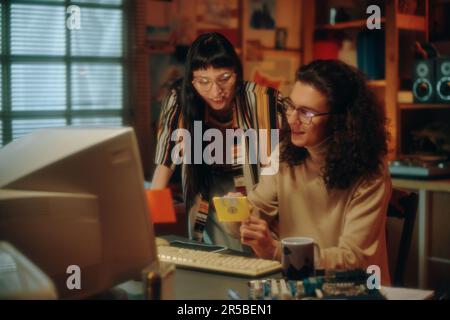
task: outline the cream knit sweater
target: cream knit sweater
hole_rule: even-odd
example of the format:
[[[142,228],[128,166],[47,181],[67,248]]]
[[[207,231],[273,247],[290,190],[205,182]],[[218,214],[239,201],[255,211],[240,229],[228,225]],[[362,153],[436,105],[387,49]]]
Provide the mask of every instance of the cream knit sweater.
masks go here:
[[[320,172],[325,163],[325,158],[329,139],[320,144],[308,149],[309,156],[303,164],[291,167],[284,163],[280,163],[278,174],[267,176],[261,176],[259,183],[248,196],[249,201],[259,212],[260,216],[268,221],[272,229],[279,239],[295,236],[303,236],[313,238],[320,248],[320,256],[317,262],[320,267],[331,269],[337,269],[366,268],[370,265],[379,265],[381,272],[382,284],[390,285],[385,236],[386,212],[392,189],[391,178],[385,165],[380,176],[369,181],[359,180],[345,190],[327,190]],[[238,229],[235,225],[228,228],[234,236],[238,236]],[[277,249],[276,258],[281,259],[280,248]],[[277,150],[272,156],[273,162],[277,158]]]

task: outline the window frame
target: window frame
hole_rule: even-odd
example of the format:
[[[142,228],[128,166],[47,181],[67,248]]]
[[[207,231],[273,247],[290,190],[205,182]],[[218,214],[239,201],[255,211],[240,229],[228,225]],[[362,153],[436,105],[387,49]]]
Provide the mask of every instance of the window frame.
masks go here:
[[[132,115],[132,110],[127,102],[129,101],[129,89],[126,84],[129,74],[128,58],[129,54],[129,39],[126,35],[128,34],[129,0],[123,0],[121,5],[85,3],[74,0],[66,0],[59,2],[48,1],[14,0],[0,0],[1,8],[1,52],[0,56],[1,66],[1,108],[0,113],[1,131],[0,148],[13,140],[13,120],[40,119],[64,119],[67,125],[71,125],[74,118],[115,117],[120,117],[122,125],[129,123]],[[11,55],[11,7],[14,4],[45,5],[62,7],[66,8],[71,5],[76,5],[82,8],[122,9],[122,57],[71,56],[71,31],[65,26],[65,41],[66,51],[64,56],[22,55]],[[50,63],[55,62],[64,63],[66,71],[66,106],[64,110],[54,110],[12,111],[12,85],[11,68],[13,63],[21,63],[23,62]],[[78,110],[72,110],[72,75],[71,71],[72,65],[77,63],[120,64],[122,68],[122,100],[120,109]]]

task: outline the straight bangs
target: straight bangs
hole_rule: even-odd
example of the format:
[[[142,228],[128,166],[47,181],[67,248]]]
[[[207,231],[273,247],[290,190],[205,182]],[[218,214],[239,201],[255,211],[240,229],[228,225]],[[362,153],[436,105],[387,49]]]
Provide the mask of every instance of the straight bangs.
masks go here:
[[[210,66],[216,69],[221,68],[230,68],[235,71],[236,62],[234,57],[229,56],[223,47],[219,47],[214,43],[211,43],[203,48],[199,48],[198,54],[194,56],[191,65],[192,71],[203,69],[208,69]]]

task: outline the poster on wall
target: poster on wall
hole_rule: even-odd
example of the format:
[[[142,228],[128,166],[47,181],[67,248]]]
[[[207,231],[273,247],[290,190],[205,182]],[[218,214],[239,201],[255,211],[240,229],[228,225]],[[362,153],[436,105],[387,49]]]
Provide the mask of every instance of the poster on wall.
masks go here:
[[[192,0],[163,0],[157,1],[148,1],[148,7],[146,19],[146,30],[147,42],[150,48],[160,50],[172,50],[172,47],[178,45],[190,45],[196,37],[195,22],[195,7]],[[193,14],[189,13],[193,10]]]
[[[297,52],[286,52],[280,53],[276,51],[266,51],[263,58],[261,60],[247,61],[245,65],[245,72],[246,78],[259,84],[277,89],[285,96],[289,95],[295,83],[295,73],[300,64],[300,54]]]
[[[236,47],[240,47],[239,16],[238,0],[197,0],[197,35],[208,32],[219,32],[229,39],[232,44]]]

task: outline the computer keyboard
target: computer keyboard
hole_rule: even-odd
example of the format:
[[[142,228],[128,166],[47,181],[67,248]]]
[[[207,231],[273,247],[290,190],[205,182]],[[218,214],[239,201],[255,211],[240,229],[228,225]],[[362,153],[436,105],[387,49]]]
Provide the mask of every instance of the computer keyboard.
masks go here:
[[[230,274],[234,274],[242,276],[257,277],[267,274],[276,272],[281,269],[281,264],[277,261],[227,254],[216,252],[210,252],[191,249],[181,248],[170,246],[157,246],[160,261],[173,263],[178,267]]]

